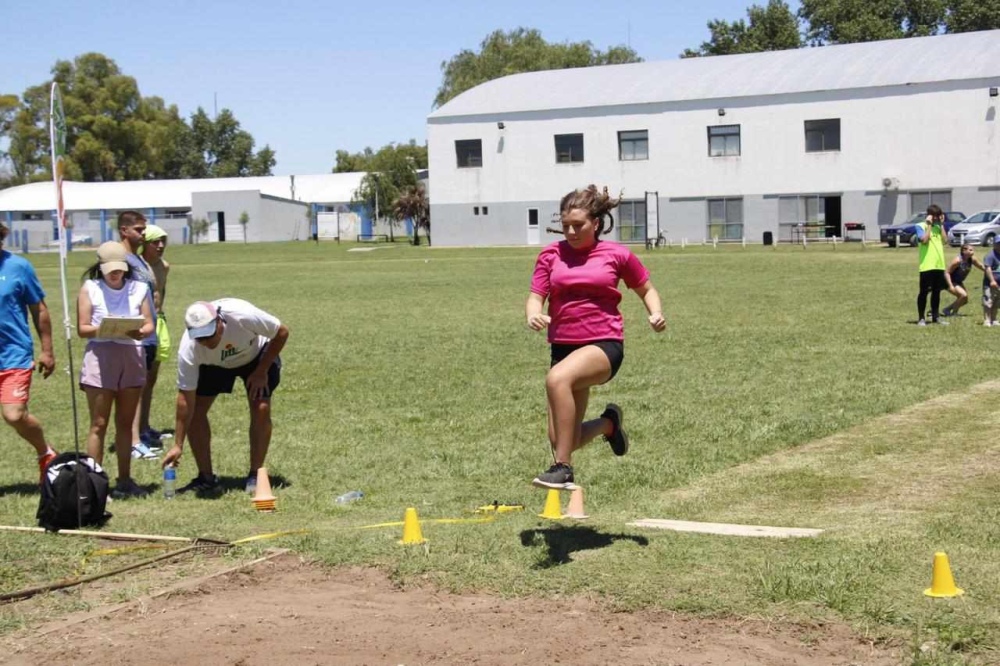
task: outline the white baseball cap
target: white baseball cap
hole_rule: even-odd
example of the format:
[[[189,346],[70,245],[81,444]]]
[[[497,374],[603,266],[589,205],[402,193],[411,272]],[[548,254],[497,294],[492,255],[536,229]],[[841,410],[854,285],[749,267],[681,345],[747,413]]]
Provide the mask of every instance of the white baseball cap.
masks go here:
[[[212,337],[216,331],[216,322],[219,316],[218,308],[210,302],[199,301],[189,306],[185,314],[185,322],[190,339],[198,339]]]

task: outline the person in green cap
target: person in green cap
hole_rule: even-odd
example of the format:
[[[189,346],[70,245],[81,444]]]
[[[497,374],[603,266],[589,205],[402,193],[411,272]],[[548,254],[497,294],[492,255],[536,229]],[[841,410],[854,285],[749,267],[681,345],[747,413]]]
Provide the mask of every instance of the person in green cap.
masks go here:
[[[931,315],[932,323],[947,324],[948,322],[939,319],[940,307],[940,291],[946,288],[945,272],[946,266],[944,248],[947,242],[944,227],[944,215],[939,205],[931,204],[927,209],[927,216],[924,221],[917,225],[917,236],[919,240],[919,253],[920,291],[917,299],[918,317],[917,326],[927,326],[925,318],[928,294],[930,295]]]

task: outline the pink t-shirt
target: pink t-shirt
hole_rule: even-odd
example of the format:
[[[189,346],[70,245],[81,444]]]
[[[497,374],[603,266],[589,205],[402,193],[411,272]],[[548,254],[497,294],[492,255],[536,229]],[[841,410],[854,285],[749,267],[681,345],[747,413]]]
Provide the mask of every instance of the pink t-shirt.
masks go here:
[[[576,344],[606,339],[623,341],[623,320],[618,308],[622,295],[617,288],[620,279],[632,290],[649,280],[649,272],[628,248],[613,242],[601,240],[589,250],[575,250],[565,241],[555,242],[543,249],[537,258],[530,289],[534,293],[548,299],[548,313],[552,320],[548,329],[549,343]]]

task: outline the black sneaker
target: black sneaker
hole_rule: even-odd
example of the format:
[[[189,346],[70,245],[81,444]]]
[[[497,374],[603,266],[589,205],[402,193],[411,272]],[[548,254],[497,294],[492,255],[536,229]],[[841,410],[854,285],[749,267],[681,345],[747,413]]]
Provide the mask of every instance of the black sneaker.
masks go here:
[[[532,482],[534,486],[543,488],[562,489],[570,489],[574,487],[573,467],[564,463],[556,463],[545,472],[537,476]]]
[[[604,436],[604,438],[609,444],[613,452],[617,456],[623,456],[629,451],[629,440],[627,434],[622,427],[623,415],[621,408],[617,405],[613,403],[608,403],[605,410],[601,415],[602,418],[606,418],[612,423],[614,430],[610,436]]]
[[[221,490],[221,483],[219,477],[215,475],[203,475],[199,474],[188,484],[177,489],[178,494],[190,492],[194,492],[198,494],[217,492]]]

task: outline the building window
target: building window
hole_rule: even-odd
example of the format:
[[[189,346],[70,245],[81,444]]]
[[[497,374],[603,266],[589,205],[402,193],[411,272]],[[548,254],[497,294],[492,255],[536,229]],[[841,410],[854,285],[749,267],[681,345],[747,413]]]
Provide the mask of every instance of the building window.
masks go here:
[[[808,120],[804,122],[806,152],[840,151],[840,119],[824,119],[822,120]]]
[[[562,135],[555,135],[554,139],[555,143],[556,159],[556,163],[582,163],[584,160],[584,149],[583,134],[566,134]]]
[[[929,191],[915,192],[911,191],[910,196],[910,206],[911,214],[924,213],[929,205],[936,204],[945,212],[952,211],[952,195],[950,191],[944,190],[942,191]]]
[[[619,149],[619,157],[620,161],[625,161],[648,160],[648,130],[638,130],[636,131],[622,131],[618,132]]]
[[[456,140],[455,144],[457,160],[457,165],[459,168],[482,167],[482,142],[479,138],[474,140]]]
[[[474,215],[478,216],[479,214],[479,208],[478,206],[474,206],[473,211],[474,211]]]
[[[528,227],[538,227],[539,221],[539,210],[531,207],[528,211]]]
[[[482,214],[484,215],[488,215],[488,206],[483,206],[482,209]]]
[[[708,144],[709,156],[713,157],[726,156],[741,156],[740,125],[708,126]]]
[[[638,201],[622,201],[618,209],[619,213],[617,226],[619,231],[619,240],[623,242],[637,241],[641,242],[646,240],[646,203],[643,199]]]
[[[743,200],[739,198],[708,199],[708,239],[716,238],[720,240],[739,240],[743,238]]]

